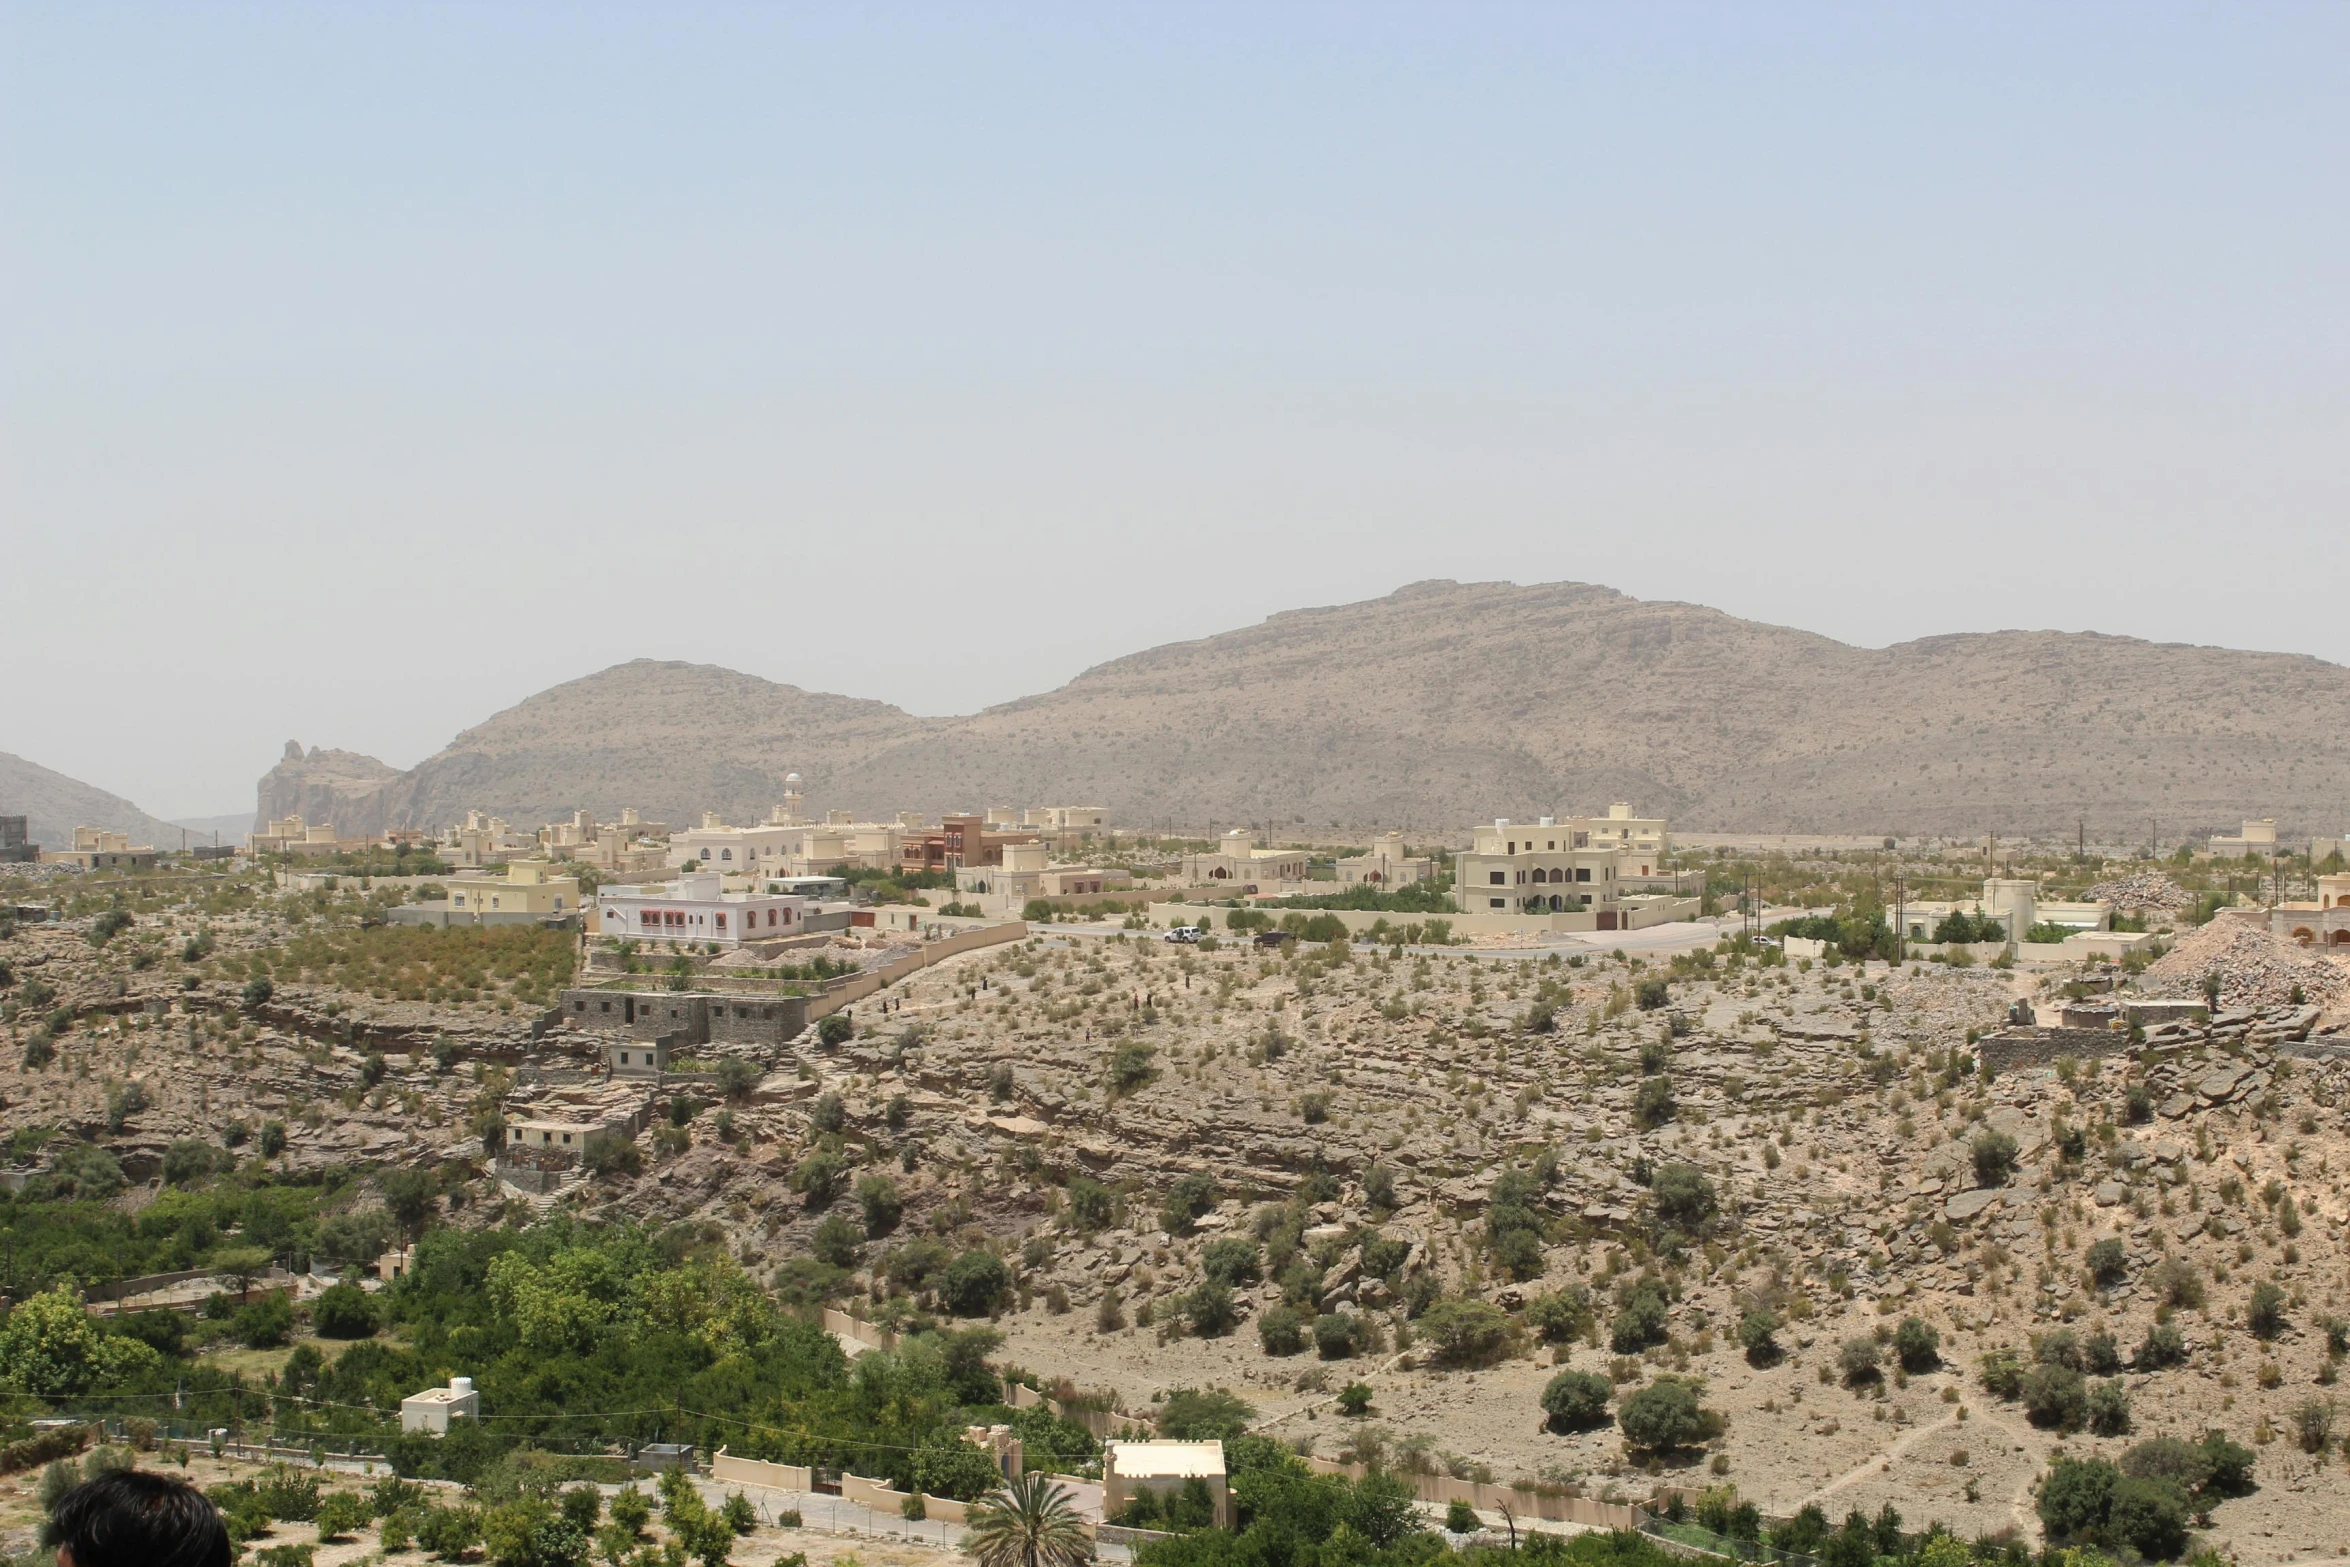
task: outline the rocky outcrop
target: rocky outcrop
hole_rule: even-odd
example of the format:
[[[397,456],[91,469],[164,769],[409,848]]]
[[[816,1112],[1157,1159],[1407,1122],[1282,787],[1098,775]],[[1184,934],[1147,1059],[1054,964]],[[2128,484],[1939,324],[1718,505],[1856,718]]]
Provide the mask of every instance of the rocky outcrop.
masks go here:
[[[388,819],[386,793],[406,775],[377,759],[353,752],[312,747],[306,752],[298,741],[289,740],[279,763],[259,781],[255,831],[260,830],[269,820],[298,814],[309,824],[332,824],[344,836],[372,836],[398,823]]]

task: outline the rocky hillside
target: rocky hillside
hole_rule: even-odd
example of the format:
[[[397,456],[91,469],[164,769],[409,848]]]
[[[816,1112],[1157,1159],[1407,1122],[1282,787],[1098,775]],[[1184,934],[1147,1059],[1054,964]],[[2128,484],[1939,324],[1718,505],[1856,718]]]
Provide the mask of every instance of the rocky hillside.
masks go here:
[[[70,847],[75,826],[88,825],[126,833],[137,843],[166,848],[180,845],[181,829],[146,813],[130,801],[14,755],[0,751],[0,815],[27,815],[30,839],[49,849]]]
[[[1742,830],[2069,833],[2078,818],[2112,839],[2227,827],[2247,814],[2276,816],[2290,833],[2342,826],[2341,774],[2350,754],[2350,671],[2315,659],[2048,631],[1949,635],[1873,651],[1683,603],[1646,602],[1591,585],[1426,582],[1367,603],[1289,612],[1243,630],[1142,652],[1090,669],[1062,688],[960,719],[919,719],[881,703],[811,693],[718,668],[637,661],[556,688],[479,724],[407,775],[332,783],[339,826],[440,825],[477,806],[536,823],[583,805],[606,814],[627,803],[674,822],[711,807],[738,819],[764,812],[788,770],[805,774],[812,804],[873,812],[1064,800],[1106,804],[1123,823],[1456,826],[1476,819],[1587,810],[1624,797],[1687,826]],[[314,754],[284,762],[262,782],[262,813],[290,808],[319,789]]]

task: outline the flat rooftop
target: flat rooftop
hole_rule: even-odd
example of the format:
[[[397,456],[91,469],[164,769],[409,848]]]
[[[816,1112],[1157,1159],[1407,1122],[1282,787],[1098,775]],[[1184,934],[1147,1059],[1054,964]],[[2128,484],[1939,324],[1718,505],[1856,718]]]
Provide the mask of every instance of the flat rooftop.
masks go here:
[[[1106,1445],[1113,1472],[1124,1478],[1221,1477],[1226,1473],[1222,1442],[1210,1441],[1118,1441]]]

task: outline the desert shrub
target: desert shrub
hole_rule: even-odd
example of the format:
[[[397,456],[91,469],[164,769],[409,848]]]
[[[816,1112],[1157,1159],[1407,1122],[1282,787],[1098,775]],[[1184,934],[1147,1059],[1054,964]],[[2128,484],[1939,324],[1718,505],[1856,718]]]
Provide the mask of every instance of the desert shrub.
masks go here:
[[[1284,1304],[1272,1307],[1258,1318],[1258,1330],[1265,1352],[1272,1356],[1287,1356],[1303,1352],[1307,1341],[1308,1314],[1296,1307]]]
[[[2088,1429],[2098,1436],[2111,1437],[2127,1433],[2131,1424],[2131,1405],[2127,1388],[2120,1379],[2116,1378],[2099,1382],[2088,1389],[2084,1418]]]
[[[857,1180],[854,1194],[862,1215],[864,1229],[867,1239],[880,1239],[894,1231],[902,1220],[904,1203],[895,1181],[881,1173],[870,1173]]]
[[[1645,1279],[1634,1286],[1626,1297],[1611,1326],[1610,1342],[1613,1352],[1620,1355],[1634,1354],[1650,1346],[1664,1341],[1669,1331],[1668,1304],[1663,1286],[1653,1279]]]
[[[1739,1340],[1749,1363],[1758,1367],[1774,1364],[1781,1354],[1775,1335],[1779,1325],[1776,1316],[1768,1310],[1754,1309],[1746,1312],[1741,1319],[1738,1331]]]
[[[1352,1382],[1343,1387],[1335,1397],[1342,1414],[1351,1417],[1358,1417],[1368,1413],[1372,1406],[1374,1394],[1369,1385],[1359,1382]]]
[[[1669,1003],[1669,986],[1665,978],[1651,977],[1638,981],[1635,986],[1635,1003],[1641,1010],[1659,1010]]]
[[[1572,1284],[1559,1291],[1537,1296],[1526,1304],[1525,1317],[1528,1326],[1543,1342],[1558,1343],[1581,1339],[1593,1323],[1593,1307],[1588,1289],[1580,1284]]]
[[[1651,1183],[1651,1192],[1659,1217],[1669,1223],[1685,1229],[1694,1229],[1706,1222],[1715,1212],[1716,1196],[1712,1182],[1695,1166],[1684,1162],[1672,1162],[1657,1168]]]
[[[1920,1318],[1912,1316],[1904,1319],[1895,1330],[1892,1343],[1896,1360],[1903,1370],[1912,1374],[1922,1374],[1936,1369],[1940,1364],[1938,1330]]]
[[[833,1267],[850,1268],[856,1265],[861,1257],[863,1232],[858,1224],[839,1212],[827,1215],[817,1226],[811,1238],[811,1251],[818,1261]]]
[[[1613,1386],[1605,1375],[1567,1370],[1557,1373],[1546,1385],[1540,1397],[1548,1428],[1562,1433],[1594,1428],[1605,1423]]]
[[[1847,1385],[1859,1385],[1877,1380],[1881,1374],[1881,1350],[1874,1337],[1864,1334],[1847,1339],[1840,1347],[1837,1358],[1838,1368]]]
[[[1202,1271],[1208,1277],[1231,1288],[1257,1282],[1263,1277],[1259,1249],[1254,1241],[1238,1236],[1224,1236],[1209,1243],[1202,1254]]]
[[[2106,1237],[2092,1244],[2086,1252],[2086,1263],[2092,1279],[2101,1287],[2110,1287],[2123,1281],[2127,1275],[2127,1248],[2118,1238]]]
[[[1192,1173],[1181,1177],[1172,1184],[1161,1207],[1159,1216],[1162,1228],[1171,1235],[1188,1235],[1199,1218],[1214,1208],[1219,1196],[1219,1189],[1213,1178],[1202,1173]]]
[[[1172,1440],[1219,1440],[1229,1443],[1241,1438],[1257,1411],[1238,1396],[1222,1389],[1174,1389],[1161,1404],[1157,1420],[1159,1435]]]
[[[2109,1331],[2098,1329],[2080,1341],[2080,1369],[2096,1375],[2111,1376],[2121,1370],[2122,1363],[2117,1343]]]
[[[1071,1221],[1080,1231],[1091,1232],[1105,1228],[1112,1222],[1115,1206],[1113,1195],[1108,1187],[1090,1177],[1081,1175],[1071,1178],[1064,1191],[1065,1206]]]
[[[2265,1340],[2274,1338],[2282,1332],[2286,1324],[2285,1314],[2286,1294],[2280,1286],[2270,1281],[2262,1281],[2254,1286],[2248,1301],[2245,1318],[2247,1327],[2255,1336]]]
[[[1990,1187],[2004,1184],[2012,1175],[2019,1153],[2018,1144],[2012,1136],[1994,1129],[1987,1129],[1975,1138],[1970,1147],[1971,1160],[1980,1186]]]
[[[1232,1290],[1228,1285],[1212,1277],[1202,1280],[1179,1299],[1178,1308],[1191,1332],[1201,1338],[1221,1337],[1229,1333],[1238,1321],[1238,1310]]]
[[[1670,1078],[1661,1075],[1644,1078],[1635,1093],[1633,1111],[1635,1123],[1644,1129],[1652,1129],[1673,1119],[1677,1109]]]
[[[1314,1339],[1320,1359],[1331,1360],[1350,1358],[1359,1352],[1367,1324],[1352,1314],[1337,1310],[1323,1315],[1314,1322]]]
[[[2150,1291],[2158,1302],[2175,1308],[2198,1309],[2204,1305],[2206,1297],[2205,1287],[2201,1276],[2190,1262],[2173,1256],[2157,1264],[2145,1276]]]
[[[1724,1424],[1721,1416],[1702,1405],[1703,1383],[1697,1380],[1663,1375],[1620,1401],[1617,1420],[1630,1447],[1653,1452],[1695,1446],[1719,1434]]]
[[[162,1176],[167,1185],[184,1186],[211,1175],[228,1156],[200,1139],[184,1138],[174,1140],[167,1148],[163,1159]]]
[[[2176,1323],[2151,1324],[2134,1358],[2134,1368],[2141,1372],[2174,1367],[2185,1363],[2188,1358],[2188,1350],[2183,1333]]]
[[[1361,1181],[1363,1198],[1366,1205],[1371,1208],[1392,1211],[1397,1205],[1393,1170],[1383,1163],[1375,1162],[1365,1169]]]
[[[592,1174],[604,1177],[638,1175],[642,1167],[641,1153],[632,1139],[615,1132],[599,1131],[589,1134],[583,1146],[581,1158],[583,1166]]]
[[[1437,1301],[1420,1315],[1418,1327],[1434,1348],[1436,1363],[1450,1367],[1468,1367],[1488,1364],[1500,1357],[1510,1344],[1511,1320],[1496,1306],[1479,1300],[1448,1298]]]
[[[1009,1270],[1000,1258],[985,1250],[974,1248],[963,1253],[947,1266],[939,1284],[939,1298],[949,1311],[962,1318],[992,1315],[1011,1293],[1012,1282]]]
[[[1985,1353],[1980,1362],[1980,1378],[1985,1389],[1997,1397],[2007,1400],[2021,1398],[2027,1368],[2020,1354],[2012,1348],[2002,1347]]]
[[[2043,1364],[2034,1368],[2023,1377],[2020,1396],[2029,1417],[2035,1425],[2066,1431],[2078,1430],[2085,1421],[2087,1413],[2087,1390],[2085,1380],[2079,1371],[2065,1365]]]

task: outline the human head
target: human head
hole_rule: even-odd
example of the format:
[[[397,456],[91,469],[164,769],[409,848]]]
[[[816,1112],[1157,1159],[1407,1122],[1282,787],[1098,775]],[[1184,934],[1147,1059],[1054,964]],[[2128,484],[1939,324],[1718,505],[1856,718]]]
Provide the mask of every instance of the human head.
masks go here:
[[[108,1473],[74,1486],[59,1499],[49,1523],[49,1537],[57,1546],[59,1567],[229,1567],[233,1553],[225,1525],[213,1503],[191,1484],[151,1471],[128,1469]]]

